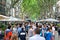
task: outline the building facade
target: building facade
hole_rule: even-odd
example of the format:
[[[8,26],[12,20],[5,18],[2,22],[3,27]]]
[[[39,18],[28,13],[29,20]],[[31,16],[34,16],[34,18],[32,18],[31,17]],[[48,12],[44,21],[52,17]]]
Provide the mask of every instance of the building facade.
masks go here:
[[[60,0],[58,0],[56,4],[56,16],[55,14],[56,18],[60,19]]]
[[[6,4],[6,0],[0,0],[0,15],[7,15],[5,14]]]
[[[13,5],[14,5],[12,9],[13,10],[13,12],[12,11],[13,15],[12,16],[19,18],[21,14],[21,0],[17,1],[16,2],[14,0]],[[14,3],[15,2],[15,3]]]
[[[6,0],[6,12],[8,16],[16,17],[19,18],[20,16],[21,9],[20,11],[21,7],[21,0]]]
[[[21,6],[22,0],[0,0],[0,15],[10,16],[9,17],[11,16],[16,17],[20,17],[21,10]]]

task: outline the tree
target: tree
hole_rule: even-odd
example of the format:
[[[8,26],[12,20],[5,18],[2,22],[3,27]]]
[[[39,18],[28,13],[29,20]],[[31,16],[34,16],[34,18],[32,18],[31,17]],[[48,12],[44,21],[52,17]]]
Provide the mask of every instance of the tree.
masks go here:
[[[29,16],[31,19],[35,19],[39,17],[41,16],[39,15],[45,15],[45,13],[51,12],[52,14],[52,9],[54,4],[56,3],[55,0],[23,0],[22,5],[22,7],[23,13],[29,15]]]

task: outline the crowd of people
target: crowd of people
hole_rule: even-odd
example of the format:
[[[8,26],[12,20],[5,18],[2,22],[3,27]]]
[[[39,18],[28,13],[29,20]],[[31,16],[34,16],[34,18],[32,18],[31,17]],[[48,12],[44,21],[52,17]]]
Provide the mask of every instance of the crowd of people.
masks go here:
[[[1,35],[2,33],[2,29],[0,28],[0,40],[27,40],[27,39],[26,39],[28,35],[28,39],[29,40],[58,40],[58,31],[57,33],[58,27],[56,25],[52,24],[45,24],[39,23],[35,22],[37,23],[31,22],[26,22],[24,23],[15,23],[14,25],[10,24],[8,24],[8,26],[4,32],[4,35]],[[4,39],[1,38],[2,36],[3,38]]]

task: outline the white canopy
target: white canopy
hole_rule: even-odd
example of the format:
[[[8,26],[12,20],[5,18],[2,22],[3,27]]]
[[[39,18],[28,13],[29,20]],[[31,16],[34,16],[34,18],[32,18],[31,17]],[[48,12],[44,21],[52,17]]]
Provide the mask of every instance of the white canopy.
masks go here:
[[[44,19],[36,21],[37,22],[41,22],[45,21],[52,22],[59,22],[59,20],[51,18],[46,18],[48,19]]]
[[[13,17],[9,17],[11,18],[7,19],[7,21],[20,21],[20,19]]]
[[[21,19],[13,17],[10,17],[2,16],[6,18],[2,19],[0,19],[0,21],[24,21]]]
[[[0,19],[4,19],[9,18],[9,17],[2,15],[0,15]]]
[[[42,22],[46,19],[40,19],[42,20],[38,20],[35,22]]]
[[[8,18],[10,19],[4,19],[7,21],[23,21],[21,19],[13,17]]]
[[[60,21],[55,19],[49,18],[44,20],[45,21],[55,22],[59,22]]]

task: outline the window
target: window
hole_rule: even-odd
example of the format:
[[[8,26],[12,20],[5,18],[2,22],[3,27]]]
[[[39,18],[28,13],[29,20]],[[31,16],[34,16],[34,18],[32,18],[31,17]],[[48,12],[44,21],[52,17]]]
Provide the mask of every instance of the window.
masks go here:
[[[0,0],[1,3],[3,1],[1,0]]]

